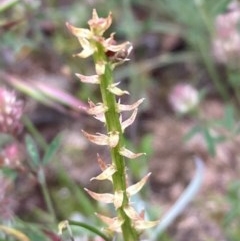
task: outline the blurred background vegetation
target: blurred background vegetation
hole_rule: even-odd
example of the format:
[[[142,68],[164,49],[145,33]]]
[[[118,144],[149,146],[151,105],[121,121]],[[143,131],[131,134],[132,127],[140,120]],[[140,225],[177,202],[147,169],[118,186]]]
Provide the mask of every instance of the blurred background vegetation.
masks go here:
[[[146,152],[148,157],[129,164],[133,174],[133,180],[137,180],[149,169],[153,171],[153,178],[149,187],[143,194],[144,199],[149,197],[152,204],[146,203],[151,217],[157,219],[173,203],[191,179],[193,168],[189,160],[194,155],[200,155],[205,161],[208,169],[202,191],[186,213],[169,228],[162,240],[189,241],[231,240],[236,241],[240,239],[239,225],[240,215],[239,155],[240,77],[239,73],[240,61],[240,35],[239,31],[240,9],[238,1],[224,0],[118,0],[70,0],[1,0],[0,5],[0,84],[16,91],[24,102],[23,133],[14,137],[15,141],[26,146],[21,170],[3,167],[3,173],[14,182],[13,192],[18,193],[17,203],[14,209],[14,226],[28,234],[31,240],[56,240],[54,224],[49,231],[45,224],[69,218],[91,222],[95,225],[100,225],[93,217],[92,213],[106,208],[89,200],[82,188],[91,185],[102,193],[108,186],[100,187],[95,183],[89,184],[89,179],[99,171],[94,165],[97,151],[106,157],[108,155],[102,150],[93,151],[81,136],[80,129],[99,131],[102,127],[88,117],[79,106],[85,106],[89,97],[94,102],[100,101],[97,87],[81,84],[73,73],[91,75],[94,71],[91,59],[83,60],[71,57],[80,50],[78,41],[70,35],[64,23],[69,22],[75,26],[86,27],[93,8],[96,8],[100,16],[106,17],[111,10],[115,19],[109,33],[116,32],[116,39],[120,41],[132,41],[134,47],[130,62],[115,70],[115,82],[120,81],[131,94],[125,101],[133,102],[142,97],[146,98],[137,122],[127,133],[127,141],[138,151]],[[172,89],[179,84],[191,85],[198,93],[199,102],[188,113],[180,113],[174,109],[169,101]],[[41,197],[45,192],[45,180],[48,184],[50,197],[53,201],[54,207],[46,201],[49,197]],[[1,135],[1,146],[2,150],[10,141]],[[85,233],[76,229],[74,235],[82,237]],[[39,157],[30,153],[33,148]],[[55,213],[54,221],[51,211]],[[165,177],[162,172],[168,173]]]

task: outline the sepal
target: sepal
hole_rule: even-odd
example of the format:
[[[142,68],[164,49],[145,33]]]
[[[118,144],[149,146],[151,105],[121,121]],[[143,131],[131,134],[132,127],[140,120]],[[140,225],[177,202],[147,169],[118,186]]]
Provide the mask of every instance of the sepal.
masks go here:
[[[114,218],[110,218],[106,216],[96,213],[96,216],[104,222],[107,226],[107,228],[106,229],[113,232],[117,232],[120,233],[121,231],[121,227],[124,222],[125,221],[120,218],[116,217]]]
[[[99,77],[100,76],[96,75],[87,76],[76,73],[75,75],[79,78],[81,82],[85,83],[94,84],[99,84],[100,82]]]
[[[95,65],[95,69],[98,76],[100,76],[104,74],[105,72],[105,67],[106,63],[104,62],[97,62]]]
[[[121,147],[119,152],[120,154],[121,155],[130,159],[134,159],[140,156],[145,155],[145,153],[133,153],[133,152],[129,150],[124,147]]]
[[[119,190],[121,191],[116,191],[114,194],[114,203],[113,201],[115,209],[117,209],[122,206],[123,200],[124,195],[123,197],[123,191]]]
[[[92,33],[93,33],[98,36],[102,36],[105,31],[111,26],[112,22],[112,13],[110,12],[107,18],[99,18],[98,14],[97,13],[96,9],[93,9],[92,15],[92,19],[89,20],[88,23]]]
[[[89,29],[81,28],[74,27],[74,26],[67,22],[66,25],[69,30],[72,34],[78,38],[82,38],[91,39],[93,35],[92,34],[90,30]]]
[[[128,206],[124,208],[124,210],[128,217],[132,220],[133,220],[133,224],[136,229],[136,230],[141,231],[146,229],[151,228],[157,225],[159,223],[158,219],[157,221],[150,221],[144,220],[144,215],[140,214],[137,213],[135,209],[131,206]]]
[[[88,114],[97,116],[101,115],[102,116],[108,109],[109,108],[102,103],[99,103],[95,104],[90,100],[87,102],[89,103],[89,107],[87,111]]]
[[[101,202],[106,203],[113,203],[114,201],[114,195],[109,193],[99,193],[93,192],[89,190],[86,188],[84,188],[85,192],[86,190],[88,194],[94,199]]]
[[[97,161],[99,166],[102,172],[103,171],[106,169],[107,169],[108,166],[107,165],[105,162],[104,160],[103,162],[103,160],[97,152]]]
[[[134,109],[134,110],[131,116],[126,120],[121,123],[122,132],[124,132],[125,129],[133,123],[136,118],[138,110],[139,109]]]
[[[93,143],[97,144],[98,145],[107,145],[111,148],[113,148],[118,144],[119,138],[119,133],[117,132],[110,132],[109,135],[105,135],[100,133],[97,133],[97,135],[93,135],[86,132],[82,130],[83,133],[86,138]]]
[[[116,170],[115,166],[111,165],[104,170],[103,171],[102,173],[97,176],[90,179],[90,181],[95,180],[108,180],[112,181],[112,176],[116,171]]]
[[[92,55],[93,55],[96,50],[96,46],[93,45],[88,39],[84,38],[78,38],[79,42],[83,49],[80,53],[72,55],[75,57],[76,56],[82,58],[86,58]]]
[[[123,198],[123,191],[117,191],[113,194],[107,193],[98,193],[91,191],[86,188],[84,188],[85,192],[86,190],[90,196],[94,199],[101,202],[109,204],[109,203],[113,203],[115,208],[116,209],[117,209],[122,206]]]
[[[139,107],[139,106],[144,100],[144,98],[143,98],[141,99],[140,99],[131,105],[126,105],[118,103],[117,106],[118,112],[129,111],[131,111]]]
[[[108,87],[107,89],[112,93],[117,96],[121,96],[125,94],[129,95],[129,92],[125,90],[122,90],[116,86],[120,84],[120,82],[117,83],[115,83],[109,86]]]
[[[152,173],[148,173],[145,177],[143,177],[140,181],[135,184],[128,187],[127,190],[126,189],[128,195],[131,196],[135,194],[140,191],[147,181],[149,177],[151,174]]]

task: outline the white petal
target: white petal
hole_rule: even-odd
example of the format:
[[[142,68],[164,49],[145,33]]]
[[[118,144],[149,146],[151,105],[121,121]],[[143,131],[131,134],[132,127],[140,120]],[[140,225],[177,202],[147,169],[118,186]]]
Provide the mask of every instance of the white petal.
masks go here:
[[[128,217],[133,220],[142,219],[141,217],[137,212],[132,206],[128,206],[124,208],[124,210]]]
[[[87,110],[88,114],[93,115],[97,115],[95,116],[105,113],[107,110],[109,108],[102,103],[99,103],[95,105],[92,101],[89,100],[89,102],[88,100],[90,108]]]
[[[115,95],[120,96],[125,95],[123,94],[128,94],[129,96],[129,92],[125,90],[122,90],[116,86],[120,83],[118,82],[119,83],[115,83],[109,86],[108,87],[107,89],[112,93]]]
[[[158,221],[148,221],[142,220],[138,220],[134,222],[134,226],[137,230],[141,231],[139,230],[143,230],[154,227],[155,226],[160,222]]]
[[[104,203],[113,203],[114,199],[114,195],[109,193],[96,193],[89,190],[85,188],[84,187],[85,192],[86,190],[90,196],[96,200]]]
[[[132,111],[134,109],[138,108],[140,104],[144,101],[144,98],[140,99],[136,102],[131,105],[124,105],[119,103],[117,104],[118,110],[119,112],[126,111]]]
[[[124,221],[124,220],[121,219],[116,217],[114,218],[110,218],[106,216],[102,215],[96,213],[96,214],[104,223],[108,225],[107,229],[115,232],[121,232],[121,227]]]
[[[107,145],[112,148],[113,148],[118,144],[119,140],[119,133],[117,132],[111,132],[110,131],[109,136],[99,133],[95,133],[98,135],[93,135],[86,132],[82,130],[83,133],[86,138],[93,143],[94,143],[98,145]]]
[[[134,110],[131,116],[126,120],[121,123],[122,132],[124,132],[125,129],[133,123],[137,115],[138,109],[134,109]]]
[[[106,168],[107,170],[107,165],[103,160],[97,152],[97,161],[101,170],[104,171]]]
[[[109,135],[109,142],[108,143],[111,148],[112,148],[116,147],[119,141],[119,133],[115,131],[116,132],[110,132]]]
[[[104,62],[97,62],[95,65],[96,72],[98,76],[103,75],[105,72],[105,67],[106,63]]]
[[[105,179],[110,180],[112,179],[112,175],[116,172],[116,168],[112,165],[111,165],[108,167],[99,175],[90,179],[91,180],[96,180],[94,179],[99,180],[107,180]]]
[[[93,135],[86,132],[82,130],[83,133],[86,138],[93,143],[97,144],[98,145],[109,145],[109,137],[106,135],[105,135],[98,133],[98,135]]]
[[[114,205],[116,209],[117,209],[122,206],[123,200],[123,191],[116,191],[114,194]]]
[[[82,81],[80,82],[94,84],[98,84],[100,83],[99,76],[97,75],[87,76],[76,73],[75,75]]]

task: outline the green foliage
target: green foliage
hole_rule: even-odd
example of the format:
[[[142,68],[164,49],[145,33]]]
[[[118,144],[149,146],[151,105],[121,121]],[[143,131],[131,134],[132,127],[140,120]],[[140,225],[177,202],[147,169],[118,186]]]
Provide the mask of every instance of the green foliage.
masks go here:
[[[40,160],[39,153],[36,143],[30,135],[27,135],[25,138],[25,142],[27,151],[31,161],[30,163],[32,167],[37,168],[41,165]]]
[[[230,206],[229,210],[226,214],[223,224],[225,231],[227,235],[230,239],[231,241],[235,241],[239,240],[240,234],[239,228],[240,214],[240,205],[239,201],[240,197],[240,181],[238,180],[231,182],[230,186],[229,186],[226,198],[227,198],[227,201]]]
[[[46,150],[43,157],[42,164],[44,165],[46,165],[54,158],[52,157],[57,154],[55,153],[59,150],[61,142],[61,135],[59,135],[55,137],[49,145]]]

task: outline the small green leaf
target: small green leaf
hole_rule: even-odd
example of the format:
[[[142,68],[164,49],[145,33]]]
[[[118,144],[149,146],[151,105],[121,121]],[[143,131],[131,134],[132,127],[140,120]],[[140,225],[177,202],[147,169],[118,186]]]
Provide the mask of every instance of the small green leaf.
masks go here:
[[[31,159],[31,160],[35,167],[38,167],[40,164],[40,159],[38,149],[36,144],[32,137],[30,135],[26,135],[25,139],[25,143],[27,148],[27,152],[29,156]]]
[[[12,180],[15,180],[17,176],[17,171],[13,169],[6,167],[1,167],[1,172],[6,176]]]
[[[42,165],[45,165],[49,163],[50,160],[51,162],[52,157],[55,155],[59,148],[61,143],[61,135],[57,135],[50,144],[47,148],[47,149],[44,155],[42,163],[44,164]]]
[[[216,151],[215,148],[215,140],[210,133],[208,129],[209,128],[204,128],[202,131],[202,133],[206,142],[208,149],[209,152],[211,156],[214,156]]]
[[[227,8],[227,7],[231,1],[232,0],[219,0],[221,1],[216,1],[216,2],[213,8],[213,12],[214,14],[218,14],[224,12]]]
[[[228,130],[232,130],[234,127],[234,122],[235,124],[234,117],[234,109],[232,105],[230,105],[226,107],[224,115],[223,123],[224,127],[228,129]]]
[[[146,135],[142,137],[140,145],[140,152],[144,152],[145,153],[149,156],[153,153],[153,143],[152,145],[153,140],[153,136],[151,135]]]

